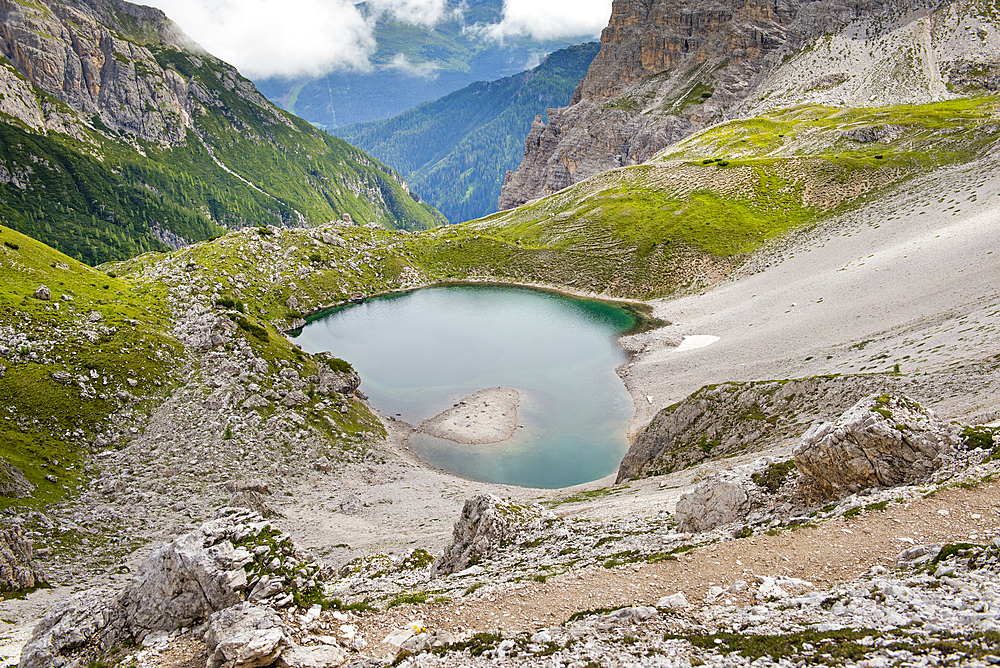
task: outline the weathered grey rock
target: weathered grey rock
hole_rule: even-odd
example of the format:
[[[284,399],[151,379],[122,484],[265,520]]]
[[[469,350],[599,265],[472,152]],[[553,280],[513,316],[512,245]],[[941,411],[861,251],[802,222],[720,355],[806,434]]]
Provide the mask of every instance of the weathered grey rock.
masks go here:
[[[151,631],[171,631],[177,628],[195,626],[215,612],[235,605],[241,601],[240,591],[233,584],[246,581],[243,566],[251,561],[251,555],[244,549],[234,547],[233,541],[244,529],[244,521],[263,521],[252,511],[232,509],[229,514],[211,521],[163,546],[150,555],[140,568],[135,578],[118,599],[125,610],[131,631],[139,640]]]
[[[36,487],[31,483],[20,469],[0,459],[0,496],[7,498],[26,498],[30,497]]]
[[[305,393],[300,390],[294,390],[287,393],[281,401],[282,405],[287,407],[291,407],[308,404],[309,402],[309,398]]]
[[[257,513],[266,518],[272,518],[279,517],[282,515],[268,506],[264,495],[259,492],[248,489],[235,492],[230,498],[227,505],[234,508],[245,508]]]
[[[39,564],[35,561],[31,542],[24,538],[21,528],[16,526],[0,530],[0,591],[15,591],[31,589],[46,582],[44,574]]]
[[[539,505],[529,506],[517,504],[509,500],[502,500],[493,495],[485,494],[466,501],[459,519],[454,525],[453,542],[433,564],[431,574],[435,577],[458,572],[487,558],[500,547],[512,541],[521,529],[548,519],[555,520],[555,515],[545,512]]]
[[[961,440],[956,429],[940,420],[931,412],[907,397],[891,397],[887,395],[870,395],[858,402],[834,423],[817,424],[809,429],[793,452],[796,466],[803,474],[800,485],[804,498],[810,502],[820,502],[845,496],[868,488],[897,486],[926,480],[942,463],[941,455],[953,451]]]
[[[105,650],[120,643],[127,635],[125,613],[117,603],[101,592],[83,591],[61,602],[38,623],[31,638],[23,647],[18,668],[49,668],[65,665],[65,655],[90,643]]]
[[[897,567],[908,568],[913,568],[921,566],[930,562],[939,554],[943,546],[940,544],[922,544],[915,545],[905,550],[898,555],[896,561]]]
[[[276,611],[269,607],[242,603],[216,612],[210,617],[205,635],[205,640],[209,655],[205,668],[254,668],[272,665],[291,644],[284,631],[280,617]]]
[[[732,382],[704,387],[677,404],[661,410],[637,436],[620,465],[616,482],[669,473],[707,459],[715,459],[736,452],[754,452],[786,439],[801,436],[801,424],[834,419],[857,402],[857,397],[874,392],[893,391],[907,386],[908,381],[900,377],[880,374],[831,377],[817,377],[784,381]]]
[[[699,484],[692,491],[682,495],[675,508],[675,520],[680,531],[698,532],[746,520],[752,511],[758,511],[758,515],[770,513],[790,496],[794,483],[790,476],[785,476],[783,480],[775,482],[775,490],[767,489],[763,478],[775,463],[771,459],[765,458],[749,464],[720,472]]]
[[[274,665],[278,668],[332,668],[341,665],[347,661],[348,656],[345,650],[339,647],[323,645],[310,647],[296,646],[284,651]]]
[[[233,544],[263,529],[267,525],[259,515],[248,510],[228,508],[222,510],[219,517],[161,547],[148,557],[124,591],[114,599],[95,593],[75,596],[59,606],[38,625],[22,653],[21,668],[42,668],[60,664],[58,657],[89,644],[107,649],[128,639],[140,641],[152,632],[169,632],[181,627],[191,627],[205,621],[211,614],[240,603],[248,581],[243,568],[252,558],[248,551]]]
[[[51,300],[51,292],[49,288],[45,285],[41,285],[34,291],[33,295],[36,299],[43,300]]]
[[[318,393],[325,396],[333,392],[346,395],[352,394],[361,385],[361,377],[350,367],[345,365],[343,361],[339,360],[329,353],[321,353],[316,356],[318,364],[318,373],[316,387]]]
[[[450,644],[456,642],[456,637],[448,631],[439,629],[431,631],[427,631],[418,634],[404,642],[399,649],[409,652],[414,655],[424,651],[445,646]]]

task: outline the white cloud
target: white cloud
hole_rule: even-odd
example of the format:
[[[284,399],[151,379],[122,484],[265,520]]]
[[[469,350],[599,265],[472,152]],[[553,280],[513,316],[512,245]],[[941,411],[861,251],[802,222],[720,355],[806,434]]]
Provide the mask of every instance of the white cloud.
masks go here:
[[[369,0],[368,5],[375,14],[387,13],[399,20],[410,24],[431,27],[437,24],[449,14],[446,0]]]
[[[276,76],[316,76],[338,69],[371,69],[370,57],[375,51],[374,18],[387,13],[406,23],[427,27],[461,15],[463,4],[447,0],[368,0],[369,16],[365,17],[352,0],[144,0],[166,12],[191,38],[212,54],[236,66],[243,74],[252,78]],[[504,19],[498,24],[473,26],[469,31],[489,39],[501,40],[507,36],[521,35],[541,39],[583,39],[598,36],[610,17],[611,0],[504,0]],[[434,77],[433,67],[412,65],[407,58],[397,58],[393,66],[419,76]]]
[[[498,24],[473,26],[469,30],[484,37],[501,40],[508,36],[526,36],[541,40],[597,37],[608,23],[611,12],[612,0],[504,0],[504,19]]]
[[[384,67],[396,70],[413,77],[418,77],[430,80],[437,77],[438,64],[432,62],[428,62],[417,65],[412,64],[405,54],[399,53]]]
[[[307,75],[318,75],[334,69],[369,68],[368,56],[376,49],[371,27],[349,0],[145,0],[161,9],[191,37],[210,53],[234,65],[246,76],[254,77]]]

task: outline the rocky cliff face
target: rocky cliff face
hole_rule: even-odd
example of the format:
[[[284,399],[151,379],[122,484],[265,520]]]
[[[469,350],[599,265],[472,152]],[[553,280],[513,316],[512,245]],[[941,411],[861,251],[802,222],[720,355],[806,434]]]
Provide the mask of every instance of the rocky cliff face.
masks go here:
[[[191,124],[192,102],[188,83],[176,70],[162,68],[150,50],[163,46],[179,49],[193,48],[193,44],[158,10],[118,1],[111,4],[46,2],[26,4],[1,0],[0,5],[0,51],[16,69],[4,68],[0,72],[6,87],[15,89],[33,85],[113,130],[133,134],[151,141],[180,141]],[[4,111],[37,128],[43,125],[44,113],[23,113],[30,110],[4,103]]]
[[[956,2],[819,0],[758,1],[616,0],[609,25],[602,34],[602,46],[568,108],[550,110],[548,126],[536,120],[527,138],[521,167],[507,176],[499,203],[502,210],[551,193],[610,168],[643,163],[663,148],[710,124],[805,102],[835,106],[876,106],[947,99],[973,89],[996,89],[996,65],[1000,60],[1000,37],[992,17],[969,1]]]

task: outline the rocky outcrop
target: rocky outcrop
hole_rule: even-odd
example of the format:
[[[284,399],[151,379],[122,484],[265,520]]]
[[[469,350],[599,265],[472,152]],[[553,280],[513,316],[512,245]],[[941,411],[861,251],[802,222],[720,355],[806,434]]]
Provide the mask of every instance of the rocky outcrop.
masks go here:
[[[485,494],[466,501],[459,519],[454,525],[453,542],[433,564],[431,573],[432,577],[444,576],[459,572],[484,560],[503,546],[515,542],[519,533],[536,528],[547,520],[556,520],[555,515],[536,505],[528,506],[501,499],[493,495]]]
[[[317,567],[300,559],[288,537],[276,531],[259,515],[244,509],[224,508],[217,518],[159,548],[142,564],[132,582],[115,599],[87,590],[61,603],[40,622],[22,652],[20,668],[44,668],[64,664],[63,657],[87,645],[106,650],[125,641],[141,641],[149,635],[197,626],[219,613],[240,605],[246,598],[259,604],[257,608],[246,607],[216,618],[213,652],[222,644],[219,667],[246,652],[248,657],[271,656],[270,663],[239,663],[246,666],[270,665],[277,657],[276,650],[255,633],[237,653],[234,648],[249,628],[270,629],[263,621],[278,619],[272,608],[263,605],[279,606],[291,604],[294,592],[316,594]],[[230,636],[223,633],[220,619],[232,621],[236,628]]]
[[[329,353],[323,352],[316,354],[317,366],[316,391],[320,394],[327,395],[332,392],[349,395],[359,388],[361,383],[361,378],[348,364]]]
[[[30,497],[35,488],[20,469],[0,459],[0,496],[7,498],[26,498]]]
[[[801,484],[805,499],[814,502],[835,499],[869,488],[884,488],[916,483],[928,479],[960,445],[961,440],[958,429],[938,419],[933,412],[905,396],[871,395],[861,400],[836,421],[815,425],[809,429],[793,452],[796,467],[803,473]]]
[[[713,459],[737,453],[754,452],[787,439],[798,439],[805,425],[818,421],[834,419],[856,403],[858,396],[874,392],[894,391],[910,385],[908,379],[883,374],[809,378],[784,381],[734,382],[704,387],[679,403],[661,410],[637,436],[624,457],[617,476],[618,483],[633,479],[669,473],[707,459]]]
[[[719,526],[748,521],[757,523],[778,517],[787,517],[794,507],[791,499],[795,489],[797,476],[790,465],[765,458],[750,464],[723,471],[698,484],[693,490],[682,495],[675,508],[675,520],[680,531],[695,532],[709,530]]]
[[[205,640],[209,656],[205,668],[253,668],[272,665],[290,644],[283,630],[281,617],[272,609],[244,603],[214,613],[209,620]]]
[[[47,2],[27,4],[3,1],[0,6],[0,51],[31,83],[80,112],[97,117],[105,127],[137,135],[149,141],[182,141],[191,122],[188,84],[176,70],[161,68],[146,43],[184,49],[192,44],[159,10],[123,2],[69,4],[60,2]],[[147,35],[126,37],[144,29],[148,30]]]
[[[14,526],[0,530],[0,591],[20,591],[29,590],[46,583],[45,575],[38,563],[34,558],[33,545],[24,537],[20,527]]]
[[[962,9],[959,2],[926,3],[921,0],[854,2],[846,0],[792,0],[780,3],[750,2],[693,3],[682,0],[616,0],[597,55],[568,108],[548,111],[548,125],[537,119],[526,138],[524,158],[516,172],[507,173],[499,202],[500,209],[509,209],[612,168],[643,163],[662,149],[713,123],[808,101],[837,106],[864,106],[933,101],[956,94],[946,87],[954,77],[953,90],[991,90],[1000,53],[1000,33],[988,15]]]

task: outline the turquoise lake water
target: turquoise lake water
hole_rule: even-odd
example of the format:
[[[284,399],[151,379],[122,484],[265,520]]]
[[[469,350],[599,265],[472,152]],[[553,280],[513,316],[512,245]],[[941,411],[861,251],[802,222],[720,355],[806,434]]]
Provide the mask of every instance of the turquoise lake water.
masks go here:
[[[486,387],[512,387],[521,393],[516,434],[506,442],[484,445],[464,445],[422,434],[413,435],[409,445],[424,461],[467,478],[521,486],[559,488],[594,480],[614,472],[628,446],[626,431],[634,412],[632,400],[614,369],[626,360],[614,337],[634,325],[633,315],[611,304],[528,289],[497,286],[443,286],[375,298],[330,313],[306,325],[295,341],[308,352],[328,351],[350,362],[362,377],[361,389],[380,412],[416,425],[452,407],[458,400]]]

